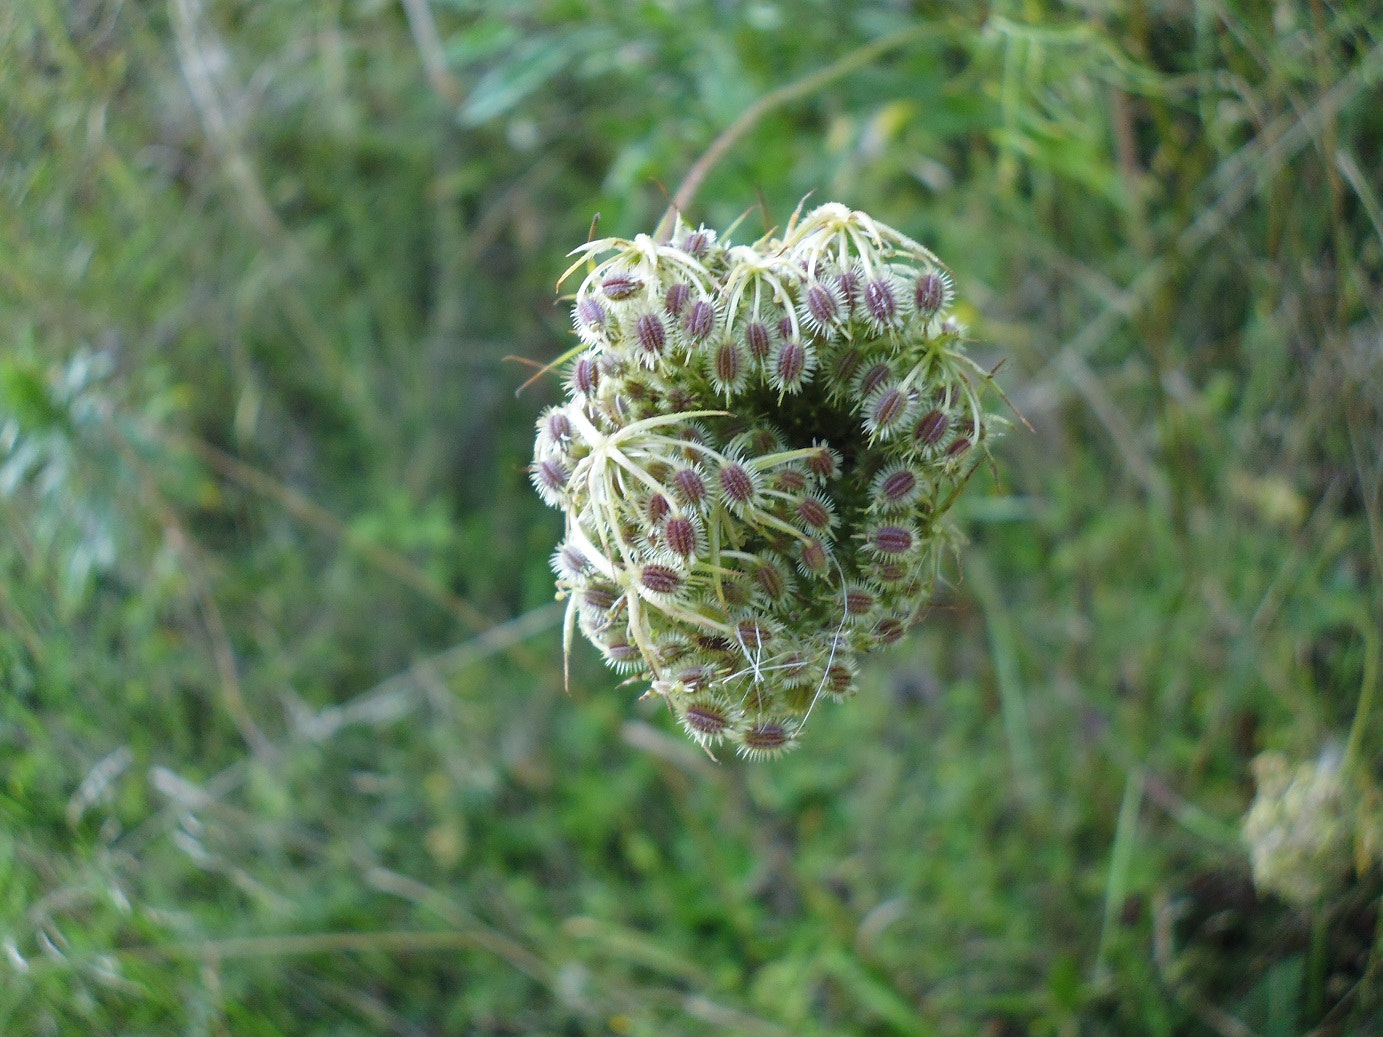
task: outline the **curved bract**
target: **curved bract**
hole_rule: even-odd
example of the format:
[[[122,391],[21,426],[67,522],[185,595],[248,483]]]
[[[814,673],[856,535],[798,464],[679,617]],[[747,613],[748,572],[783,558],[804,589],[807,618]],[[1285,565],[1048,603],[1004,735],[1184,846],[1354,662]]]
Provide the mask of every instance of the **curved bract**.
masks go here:
[[[705,228],[678,224],[671,240],[603,238],[578,248],[572,269],[589,268],[575,295],[572,321],[583,346],[566,362],[567,403],[540,416],[531,476],[542,498],[566,514],[566,534],[553,559],[559,596],[568,601],[565,648],[578,626],[614,669],[649,681],[693,738],[708,746],[727,739],[749,756],[772,755],[792,746],[820,698],[840,700],[854,694],[861,656],[902,636],[926,608],[943,554],[958,541],[945,514],[1004,422],[981,405],[990,377],[965,354],[963,329],[949,314],[953,290],[948,272],[929,249],[864,214],[831,202],[791,222],[783,235],[733,247]]]

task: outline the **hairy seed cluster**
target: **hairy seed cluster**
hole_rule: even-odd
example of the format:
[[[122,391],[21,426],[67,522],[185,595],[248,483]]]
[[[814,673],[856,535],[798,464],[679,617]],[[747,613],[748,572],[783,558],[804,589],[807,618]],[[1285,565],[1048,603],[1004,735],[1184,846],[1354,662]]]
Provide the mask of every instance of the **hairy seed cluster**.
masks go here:
[[[949,313],[953,290],[947,270],[927,248],[862,213],[832,202],[792,220],[783,234],[740,246],[679,222],[670,240],[606,238],[574,251],[586,272],[571,311],[580,345],[565,359],[566,403],[539,416],[531,476],[539,495],[566,515],[565,537],[553,557],[559,597],[568,601],[565,649],[578,626],[615,670],[649,682],[694,739],[708,746],[727,740],[748,756],[772,756],[792,747],[819,698],[843,700],[855,692],[860,656],[897,640],[919,619],[933,588],[942,556],[958,539],[944,515],[1004,422],[980,402],[990,377],[964,353],[964,330]]]

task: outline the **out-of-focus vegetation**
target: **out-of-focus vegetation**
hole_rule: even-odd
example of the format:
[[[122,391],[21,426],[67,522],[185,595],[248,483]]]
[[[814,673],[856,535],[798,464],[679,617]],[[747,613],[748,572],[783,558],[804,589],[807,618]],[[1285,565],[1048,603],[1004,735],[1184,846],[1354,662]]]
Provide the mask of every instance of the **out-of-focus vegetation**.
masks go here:
[[[4,1034],[1219,1034],[1368,1034],[1382,1031],[1377,862],[1369,843],[1307,904],[1255,889],[1240,827],[1262,750],[1302,764],[1342,753],[1365,808],[1380,777],[1383,730],[1367,708],[1377,685],[1383,582],[1383,7],[1374,2],[1060,4],[395,0],[30,0],[0,5],[0,1026]],[[816,718],[803,747],[772,765],[706,760],[583,649],[565,698],[548,560],[558,524],[525,484],[533,415],[559,391],[504,356],[551,360],[570,343],[552,283],[598,211],[601,234],[652,230],[674,186],[723,129],[761,99],[883,39],[867,63],[772,107],[714,168],[688,215],[709,223],[783,221],[806,192],[866,209],[930,245],[952,265],[977,345],[1034,429],[1001,443],[998,485],[978,478],[961,506],[973,543],[929,624],[870,673],[865,694]]]

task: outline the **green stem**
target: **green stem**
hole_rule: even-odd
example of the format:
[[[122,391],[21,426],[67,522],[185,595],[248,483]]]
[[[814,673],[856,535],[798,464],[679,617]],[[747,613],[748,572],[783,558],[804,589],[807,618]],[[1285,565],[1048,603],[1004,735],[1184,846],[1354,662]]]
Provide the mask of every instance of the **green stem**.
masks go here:
[[[1357,624],[1363,638],[1365,651],[1363,674],[1359,697],[1345,751],[1344,767],[1347,774],[1352,767],[1357,765],[1368,717],[1371,712],[1378,684],[1380,653],[1380,643],[1379,632],[1369,624],[1366,619],[1360,619]]]
[[[1318,1019],[1322,1013],[1324,1004],[1324,990],[1327,967],[1327,940],[1329,933],[1327,908],[1318,903],[1312,912],[1310,939],[1308,953],[1306,983],[1306,1010],[1308,1019]]]
[[[763,95],[717,137],[692,166],[676,192],[654,235],[655,240],[666,240],[670,237],[676,216],[688,209],[701,185],[714,167],[736,143],[750,131],[758,121],[774,109],[809,95],[836,80],[894,50],[936,31],[932,25],[917,25],[898,31],[857,49],[814,73]]]

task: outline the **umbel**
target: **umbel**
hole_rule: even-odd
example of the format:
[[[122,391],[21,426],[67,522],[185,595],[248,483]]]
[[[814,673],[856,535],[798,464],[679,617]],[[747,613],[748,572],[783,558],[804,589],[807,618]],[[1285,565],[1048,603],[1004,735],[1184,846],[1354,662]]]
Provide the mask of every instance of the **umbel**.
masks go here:
[[[579,345],[563,360],[567,402],[539,416],[531,476],[542,499],[565,514],[565,536],[553,555],[558,597],[567,601],[564,651],[578,626],[613,669],[647,684],[702,746],[728,741],[746,756],[770,756],[792,747],[821,699],[844,700],[855,693],[861,656],[898,640],[924,614],[944,559],[960,540],[946,514],[1005,422],[981,405],[992,376],[965,354],[965,330],[951,315],[951,276],[930,249],[865,214],[831,202],[792,219],[784,231],[743,246],[679,220],[670,240],[605,238],[583,245],[563,280],[587,266],[571,310]]]

